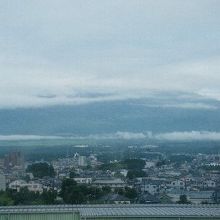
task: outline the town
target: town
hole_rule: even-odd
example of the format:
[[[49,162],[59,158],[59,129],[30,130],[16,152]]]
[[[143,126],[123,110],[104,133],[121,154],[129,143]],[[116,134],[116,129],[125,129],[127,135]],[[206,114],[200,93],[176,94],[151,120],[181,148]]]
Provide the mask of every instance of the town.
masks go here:
[[[17,150],[10,150],[0,158],[0,167],[1,171],[0,178],[0,205],[64,204],[158,204],[215,204],[220,203],[220,154],[217,152],[188,153],[163,151],[158,145],[128,146],[121,146],[119,151],[113,146],[92,147],[84,145],[63,148],[64,153],[51,156],[53,149],[50,149],[45,158],[41,158],[41,153],[33,158],[24,152]]]

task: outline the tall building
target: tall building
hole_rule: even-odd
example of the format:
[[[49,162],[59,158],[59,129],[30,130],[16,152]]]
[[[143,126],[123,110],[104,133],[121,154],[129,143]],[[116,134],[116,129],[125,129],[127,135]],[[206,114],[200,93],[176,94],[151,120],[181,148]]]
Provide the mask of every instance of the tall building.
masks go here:
[[[79,156],[78,161],[78,165],[81,166],[87,166],[87,160],[86,156]]]
[[[7,170],[12,168],[16,166],[19,167],[23,168],[24,164],[24,159],[22,153],[18,151],[14,152],[11,152],[5,156],[4,162],[4,166]]]

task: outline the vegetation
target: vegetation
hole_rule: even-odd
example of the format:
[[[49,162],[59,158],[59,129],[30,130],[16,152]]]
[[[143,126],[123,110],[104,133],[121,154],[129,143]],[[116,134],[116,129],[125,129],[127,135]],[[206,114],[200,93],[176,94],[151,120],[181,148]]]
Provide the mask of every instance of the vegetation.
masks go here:
[[[110,163],[109,163],[101,165],[100,169],[101,168],[103,170],[110,170],[115,171],[119,169],[137,170],[143,169],[145,165],[145,161],[141,159],[127,159],[120,162]]]
[[[115,192],[128,198],[132,200],[134,200],[137,196],[137,191],[133,188],[126,187],[123,189],[116,189]]]
[[[129,170],[127,174],[127,178],[129,179],[133,179],[139,177],[146,177],[147,175],[144,171],[140,170]]]
[[[74,178],[78,176],[75,171],[76,170],[71,170],[69,174],[70,179],[71,178]]]
[[[183,204],[189,204],[192,202],[188,201],[188,200],[186,195],[180,195],[179,201],[176,203]]]
[[[141,159],[126,159],[126,160],[119,162],[105,164],[101,165],[101,169],[104,170],[106,170],[117,171],[121,169],[128,169],[127,178],[132,179],[136,178],[137,177],[145,177],[146,175],[146,173],[141,169],[143,169],[145,165],[145,161]]]
[[[49,191],[43,191],[42,193],[29,191],[27,187],[21,188],[19,192],[15,191],[17,190],[8,189],[5,191],[0,191],[0,206],[15,205],[37,205],[56,204],[61,203],[57,201],[57,196],[60,196],[63,200],[63,203],[68,204],[75,204],[96,203],[103,196],[108,194],[112,192],[112,190],[110,187],[106,186],[102,188],[95,187],[82,184],[77,184],[77,182],[70,178],[68,178],[63,180],[60,194],[58,195],[56,191],[51,190]],[[117,189],[115,192],[128,198],[134,200],[137,196],[136,190],[128,187],[123,188],[125,189]]]
[[[22,189],[18,192],[13,190],[9,190],[9,189],[3,192],[2,190],[0,193],[0,204],[1,206],[16,205],[35,205],[46,204],[55,204],[56,202],[57,193],[54,191],[44,191],[44,192],[40,194],[40,193],[31,192],[26,188],[20,188]]]
[[[8,193],[9,192],[1,191],[0,192],[0,206],[3,206],[14,205],[14,201],[13,200]]]
[[[108,190],[104,189],[103,191],[102,189],[90,186],[82,185],[77,184],[73,179],[65,179],[62,184],[60,196],[63,198],[64,203],[69,204],[80,204],[84,203],[91,202],[100,198],[100,197],[108,192]]]
[[[41,163],[36,163],[32,164],[27,167],[27,172],[29,172],[33,173],[34,177],[40,178],[47,177],[45,176],[53,177],[55,176],[55,172],[53,166],[48,164],[49,163],[43,162],[39,162]]]

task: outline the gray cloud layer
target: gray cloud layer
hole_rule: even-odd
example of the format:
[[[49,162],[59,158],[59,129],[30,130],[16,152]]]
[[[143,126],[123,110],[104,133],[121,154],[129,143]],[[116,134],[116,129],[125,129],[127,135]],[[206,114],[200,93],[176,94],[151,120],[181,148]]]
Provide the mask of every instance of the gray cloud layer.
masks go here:
[[[142,0],[134,1],[130,0],[108,1],[96,0],[76,1],[64,0],[12,1],[2,0],[0,4],[0,108],[19,107],[35,107],[62,104],[78,104],[108,100],[114,100],[143,97],[154,91],[168,92],[173,91],[180,91],[199,95],[203,97],[220,100],[220,64],[220,31],[219,27],[220,13],[220,2],[216,0],[190,0],[182,1],[174,0],[166,1]],[[91,93],[100,94],[95,96],[81,95]],[[192,106],[186,104],[178,107],[189,108]],[[206,108],[202,102],[197,108]]]

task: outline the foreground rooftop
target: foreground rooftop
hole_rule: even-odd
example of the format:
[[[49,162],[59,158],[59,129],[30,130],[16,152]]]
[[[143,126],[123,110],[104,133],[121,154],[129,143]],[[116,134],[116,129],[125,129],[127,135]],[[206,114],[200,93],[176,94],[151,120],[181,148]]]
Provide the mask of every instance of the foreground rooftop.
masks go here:
[[[0,207],[0,214],[7,214],[43,213],[64,213],[79,212],[81,217],[87,218],[88,217],[127,217],[125,216],[132,217],[216,217],[220,219],[220,205],[175,205],[177,204],[171,205],[151,204],[147,205],[137,205],[131,204],[133,205],[52,205],[28,206],[16,206]]]

